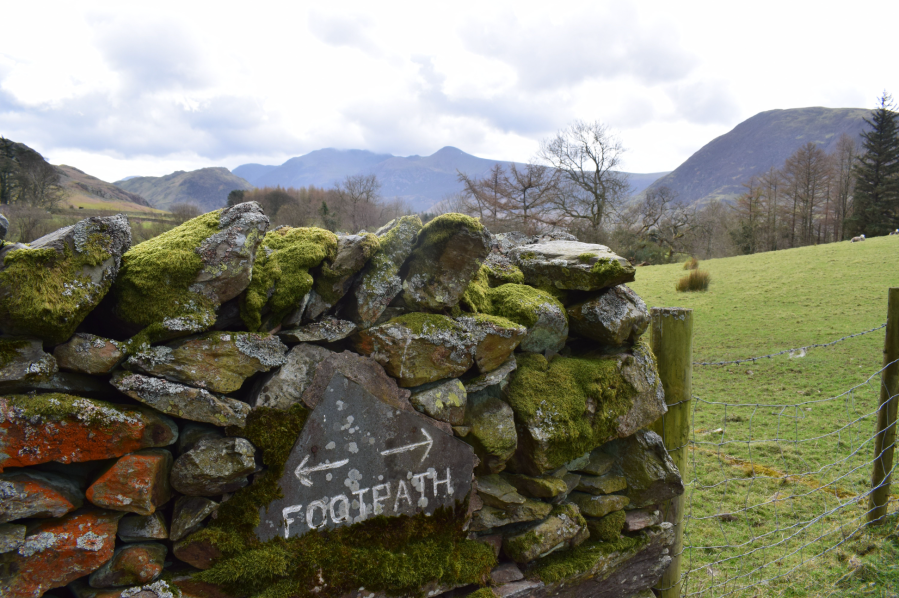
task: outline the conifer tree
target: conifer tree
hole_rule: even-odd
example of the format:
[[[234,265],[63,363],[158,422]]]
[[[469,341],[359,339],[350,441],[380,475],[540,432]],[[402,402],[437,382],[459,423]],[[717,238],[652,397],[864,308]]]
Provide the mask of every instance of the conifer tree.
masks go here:
[[[873,112],[871,120],[865,119],[870,129],[862,133],[863,141],[863,153],[855,164],[854,173],[856,181],[853,202],[853,213],[847,225],[852,234],[864,234],[869,237],[887,234],[899,227],[899,114],[893,111],[892,97],[885,92],[879,101],[879,105]]]

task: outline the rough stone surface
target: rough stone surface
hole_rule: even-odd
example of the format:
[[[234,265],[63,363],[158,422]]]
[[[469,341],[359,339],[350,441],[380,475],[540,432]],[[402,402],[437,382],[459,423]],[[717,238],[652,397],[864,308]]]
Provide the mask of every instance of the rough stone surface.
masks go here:
[[[421,231],[406,266],[406,274],[403,284],[403,297],[406,305],[412,309],[435,312],[446,310],[456,305],[491,249],[489,234],[475,219],[457,214],[444,214],[429,222]]]
[[[544,520],[534,525],[528,527],[520,533],[505,535],[503,543],[503,550],[507,556],[518,563],[526,563],[553,552],[577,546],[589,537],[586,522],[576,506],[569,504],[555,507],[549,516]]]
[[[168,526],[162,513],[157,512],[149,516],[133,515],[127,515],[120,520],[118,525],[117,534],[120,540],[130,543],[135,542],[144,542],[154,540],[164,540],[169,538]]]
[[[627,479],[626,495],[630,500],[630,508],[641,508],[661,503],[682,494],[684,489],[680,474],[664,447],[664,443],[659,435],[649,430],[640,430],[632,436],[614,441],[605,445],[602,450],[615,458],[615,472]]]
[[[120,342],[85,333],[76,333],[68,341],[55,347],[53,353],[60,368],[78,373],[97,375],[108,374],[127,357],[121,347]]]
[[[605,345],[618,346],[628,343],[633,344],[646,330],[650,321],[649,313],[643,300],[633,291],[624,284],[604,290],[600,295],[585,302],[567,308],[570,330],[578,335],[596,341]]]
[[[380,251],[372,257],[363,269],[351,289],[341,314],[362,328],[373,326],[387,307],[402,290],[402,280],[399,275],[400,269],[408,257],[422,225],[418,216],[405,216],[390,222],[376,232],[380,245]]]
[[[479,497],[486,505],[500,509],[506,509],[524,504],[527,499],[518,493],[517,489],[498,474],[490,474],[477,478],[477,489]]]
[[[580,482],[580,475],[572,473],[565,473],[559,478],[565,483],[566,487],[565,491],[549,500],[553,504],[560,504],[566,501],[568,497],[576,488]]]
[[[315,293],[321,300],[322,307],[311,313],[307,307],[307,317],[315,319],[342,299],[350,289],[356,275],[370,259],[374,255],[378,253],[380,246],[376,236],[368,233],[348,235],[338,235],[336,255],[333,260],[326,260],[321,267],[321,273],[315,282]]]
[[[463,425],[467,399],[466,388],[458,378],[434,383],[411,389],[410,402],[415,409],[434,419],[456,426]]]
[[[377,399],[365,387],[335,372],[320,402],[307,421],[287,461],[284,474],[279,483],[284,496],[262,509],[256,533],[261,540],[301,535],[313,529],[330,529],[364,520],[373,515],[410,515],[422,512],[431,513],[439,507],[453,507],[470,493],[475,457],[470,447],[430,425],[415,414],[398,410]]]
[[[568,500],[577,505],[583,515],[590,517],[598,518],[603,517],[611,512],[623,509],[628,505],[629,501],[628,497],[617,495],[595,495],[578,492],[573,492],[568,496]]]
[[[219,504],[207,498],[199,497],[184,496],[178,498],[173,509],[171,531],[169,536],[172,541],[176,541],[200,529],[203,520],[217,510]]]
[[[491,589],[496,598],[527,598],[533,595],[534,592],[545,586],[542,582],[531,580],[522,580],[505,584]]]
[[[213,561],[221,557],[221,551],[215,546],[205,541],[192,541],[189,536],[188,538],[174,543],[172,549],[173,556],[197,569],[204,570],[212,566]]]
[[[0,568],[0,595],[11,598],[29,598],[38,597],[48,590],[61,587],[97,569],[113,556],[116,527],[121,513],[89,509],[75,512],[58,519],[48,520],[30,528],[23,544],[13,553],[7,555],[8,568]]]
[[[490,572],[490,577],[493,584],[497,586],[521,580],[525,577],[516,564],[507,562],[499,565]]]
[[[219,393],[229,393],[240,389],[247,378],[260,372],[265,372],[286,362],[287,347],[272,335],[243,332],[213,332],[177,340],[166,345],[147,348],[132,356],[125,362],[124,368]]]
[[[385,404],[399,410],[414,411],[409,401],[410,391],[399,387],[396,380],[387,375],[383,367],[372,359],[349,351],[329,355],[317,365],[311,382],[302,394],[302,402],[311,409],[315,409],[321,400],[335,373],[339,372],[349,380],[358,384]]]
[[[552,510],[552,505],[537,500],[527,499],[523,504],[503,509],[487,506],[474,513],[469,529],[476,532],[518,523],[540,520],[548,516]]]
[[[101,301],[116,279],[123,255],[131,246],[131,233],[127,218],[120,214],[112,217],[92,217],[44,236],[28,244],[8,244],[0,248],[0,331],[13,335],[37,336],[49,344],[58,344],[69,338],[84,319]]]
[[[185,422],[181,427],[178,441],[176,447],[178,456],[190,450],[201,440],[208,438],[212,439],[223,438],[224,434],[221,428],[202,423],[192,422]]]
[[[595,476],[602,476],[611,470],[615,463],[615,459],[600,449],[596,449],[584,456],[584,458],[573,461],[566,465],[568,470]]]
[[[172,454],[166,449],[148,449],[123,456],[94,482],[86,492],[87,499],[96,506],[112,510],[131,512],[141,515],[151,515],[171,498],[171,489],[168,478],[172,465]]]
[[[623,530],[630,533],[640,531],[649,527],[657,525],[661,523],[661,514],[659,510],[655,509],[635,509],[625,511],[626,518]]]
[[[90,575],[88,584],[94,588],[107,588],[149,583],[162,573],[167,550],[165,545],[158,543],[140,543],[126,545],[115,550],[113,557]]]
[[[496,369],[503,365],[523,340],[527,332],[527,328],[501,318],[479,315],[455,318],[457,322],[469,333],[475,342],[474,357],[475,364],[479,372],[486,373]]]
[[[613,512],[599,519],[588,519],[587,522],[591,540],[613,542],[619,539],[624,526],[626,517],[624,511],[613,511]]]
[[[4,215],[0,214],[0,242],[4,239],[9,230],[10,225],[8,219]]]
[[[606,246],[572,241],[558,240],[541,243],[517,246],[510,251],[511,258],[523,272],[525,282],[536,287],[551,286],[565,290],[592,291],[633,281],[635,270],[626,259],[615,254]]]
[[[117,457],[144,448],[168,446],[177,440],[178,428],[169,418],[145,408],[112,404],[85,398],[50,394],[52,395],[0,397],[0,428],[5,436],[3,450],[0,454],[0,470],[7,467],[21,467],[51,461],[69,463]]]
[[[292,329],[279,331],[277,335],[283,342],[290,343],[322,342],[331,343],[347,338],[358,329],[357,325],[350,321],[327,317],[320,321],[311,323]]]
[[[0,525],[0,554],[4,554],[17,549],[24,544],[27,526],[18,524],[5,523]]]
[[[319,346],[308,344],[301,344],[292,348],[287,354],[285,364],[269,373],[262,376],[256,384],[250,394],[253,407],[268,407],[282,409],[287,409],[293,405],[299,403],[307,387],[312,383],[318,365],[334,352]]]
[[[171,472],[171,485],[176,491],[189,496],[217,496],[227,492],[232,492],[246,485],[248,476],[256,470],[255,449],[250,442],[242,438],[202,439],[196,446],[176,459]]]
[[[112,588],[91,588],[86,580],[78,580],[72,583],[68,588],[75,598],[179,598],[179,588],[175,583],[160,579],[151,583],[136,586]],[[181,591],[180,598],[233,598],[218,594],[192,594]]]
[[[568,491],[567,485],[562,478],[551,475],[536,477],[516,474],[502,473],[504,479],[521,492],[528,496],[536,498],[553,498]]]
[[[396,379],[400,386],[412,387],[442,379],[456,377],[466,372],[472,365],[477,342],[464,328],[450,318],[438,315],[410,314],[393,319],[384,324],[361,331],[353,337],[355,349],[361,354],[369,356],[382,365],[388,374]]]
[[[242,427],[251,409],[249,404],[204,390],[154,377],[122,371],[116,371],[110,382],[117,390],[130,397],[166,414],[189,420],[208,423],[219,426],[235,425]]]
[[[56,474],[31,470],[13,470],[0,475],[0,524],[28,517],[60,517],[82,506],[84,495],[72,479]]]
[[[512,354],[500,366],[493,370],[463,381],[467,393],[472,393],[480,391],[492,386],[500,385],[500,391],[508,384],[508,378],[513,371],[517,368],[517,361]]]
[[[593,476],[583,475],[576,490],[595,495],[610,494],[627,489],[627,484],[626,479],[622,476],[608,474],[601,476]]]
[[[469,396],[466,412],[465,425],[470,426],[470,431],[463,440],[472,445],[481,462],[479,473],[498,473],[504,469],[506,463],[515,452],[518,442],[513,411],[509,405],[499,398],[491,395],[486,390]]]
[[[58,371],[57,363],[53,356],[44,352],[42,346],[42,341],[38,339],[17,337],[0,337],[0,383],[21,383],[47,379]]]

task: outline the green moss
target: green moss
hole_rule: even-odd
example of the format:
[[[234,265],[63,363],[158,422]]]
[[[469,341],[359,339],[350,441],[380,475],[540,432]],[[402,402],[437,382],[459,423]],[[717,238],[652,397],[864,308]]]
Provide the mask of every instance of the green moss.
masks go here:
[[[593,253],[585,253],[578,256],[578,260],[582,263],[590,263],[591,260],[597,257],[597,255]]]
[[[613,553],[626,551],[635,552],[647,542],[644,538],[630,538],[621,536],[615,542],[602,542],[588,541],[568,551],[554,553],[535,562],[527,573],[548,584],[568,579],[578,575],[590,572],[605,558]]]
[[[608,280],[617,279],[623,276],[627,273],[627,269],[623,266],[619,260],[608,258],[601,258],[591,267],[591,273],[600,275]]]
[[[335,291],[335,285],[341,280],[358,272],[380,249],[380,243],[378,237],[372,233],[363,233],[363,238],[359,245],[359,249],[363,255],[364,261],[358,269],[336,267],[327,261],[321,265],[321,274],[315,281],[316,292],[322,297],[324,301],[332,305],[336,303],[343,295]]]
[[[17,417],[25,419],[36,418],[40,420],[61,421],[75,419],[85,424],[106,427],[117,422],[128,422],[134,414],[132,408],[107,402],[59,393],[49,393],[34,395],[10,395],[5,397],[8,401],[11,408],[17,413]]]
[[[435,332],[446,331],[461,332],[460,326],[451,318],[443,315],[420,312],[413,312],[389,320],[386,324],[396,324],[401,325],[407,328],[417,335],[427,335]]]
[[[562,315],[568,317],[562,304],[547,293],[526,285],[507,284],[490,290],[488,294],[491,307],[490,314],[506,318],[516,323],[530,328],[535,325],[540,316],[539,309],[548,304],[556,306]]]
[[[621,532],[625,524],[626,516],[624,511],[615,511],[597,520],[594,519],[588,520],[588,528],[590,532],[590,538],[599,541],[614,542],[621,536]]]
[[[477,590],[466,596],[465,598],[496,598],[495,592],[489,588],[485,587]]]
[[[619,418],[630,409],[635,391],[619,374],[616,359],[590,355],[569,357],[556,356],[550,363],[540,354],[525,353],[516,355],[518,368],[508,388],[507,401],[514,411],[519,428],[519,444],[526,448],[522,453],[530,456],[544,472],[556,468],[615,437]]]
[[[302,297],[312,289],[313,279],[308,270],[316,267],[326,259],[334,259],[337,247],[337,238],[332,232],[317,228],[297,228],[283,227],[265,234],[253,268],[253,278],[241,301],[241,316],[250,330],[255,332],[261,326],[263,309],[271,310],[271,322],[275,324],[297,307]]]
[[[484,267],[487,271],[487,275],[491,286],[497,286],[508,283],[521,284],[524,282],[524,274],[519,268],[510,262],[506,263],[492,262],[485,262]]]
[[[503,549],[506,553],[514,557],[532,552],[533,547],[541,544],[541,537],[534,531],[532,530],[525,533],[506,539],[504,543]]]
[[[467,215],[456,213],[447,213],[434,218],[423,227],[419,234],[417,247],[424,249],[431,247],[441,247],[453,236],[464,228],[474,233],[479,234],[483,232],[484,228],[480,221]]]
[[[112,281],[96,285],[84,270],[96,267],[112,257],[103,236],[97,232],[89,235],[82,252],[66,245],[61,252],[51,248],[36,249],[26,248],[12,250],[4,257],[3,267],[0,271],[0,285],[14,290],[0,305],[0,318],[14,323],[17,330],[39,337],[51,344],[58,344],[69,338],[81,322],[96,305],[110,288]]]
[[[478,323],[487,323],[502,328],[507,328],[520,329],[522,326],[506,318],[499,316],[491,315],[484,313],[480,313],[466,316],[469,317]]]
[[[490,290],[489,273],[489,269],[484,265],[482,265],[468,286],[460,299],[460,303],[467,311],[475,313],[489,313],[492,309],[489,294]]]
[[[4,368],[18,358],[22,350],[27,350],[31,344],[30,340],[18,338],[4,338],[0,340],[0,369]]]

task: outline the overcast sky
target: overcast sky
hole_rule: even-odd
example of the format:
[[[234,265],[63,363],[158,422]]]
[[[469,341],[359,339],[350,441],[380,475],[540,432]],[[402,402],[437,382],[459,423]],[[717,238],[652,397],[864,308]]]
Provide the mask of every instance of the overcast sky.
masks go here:
[[[884,88],[899,95],[894,29],[899,20],[899,2],[638,2],[463,2],[247,2],[79,2],[21,2],[5,4],[0,42],[0,135],[29,144],[55,164],[66,163],[111,182],[129,175],[157,175],[209,166],[235,167],[248,162],[275,164],[322,147],[353,148],[400,155],[428,155],[449,144],[481,157],[525,161],[533,156],[540,140],[574,119],[599,120],[618,131],[627,149],[623,168],[634,173],[672,170],[704,144],[760,111],[806,106],[872,107]]]

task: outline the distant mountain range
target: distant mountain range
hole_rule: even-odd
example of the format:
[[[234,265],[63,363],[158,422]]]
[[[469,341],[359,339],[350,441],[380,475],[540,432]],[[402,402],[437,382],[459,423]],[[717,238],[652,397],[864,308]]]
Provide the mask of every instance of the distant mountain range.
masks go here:
[[[239,166],[231,172],[257,186],[303,187],[307,186],[330,187],[349,176],[360,174],[375,174],[381,184],[381,195],[386,198],[402,197],[414,210],[424,211],[463,188],[458,181],[458,171],[472,177],[482,176],[496,164],[506,167],[512,162],[484,159],[468,154],[454,147],[444,147],[428,157],[417,156],[401,157],[362,150],[321,149],[288,160],[280,166],[249,164]],[[639,192],[665,173],[637,174],[628,173],[635,194]]]
[[[252,189],[253,185],[223,167],[210,167],[189,172],[179,171],[160,177],[132,177],[115,182],[115,186],[146,198],[154,207],[167,210],[174,204],[186,203],[195,205],[205,212],[223,207],[226,203],[229,192],[236,189]]]
[[[857,140],[866,126],[863,119],[870,118],[871,112],[867,109],[810,107],[804,108],[764,111],[742,122],[729,132],[709,142],[673,171],[653,182],[651,187],[667,186],[676,192],[683,203],[704,202],[714,199],[732,199],[745,191],[741,184],[753,175],[765,172],[772,166],[780,168],[786,159],[808,141],[818,144],[828,153],[832,151],[841,135],[845,133]]]

